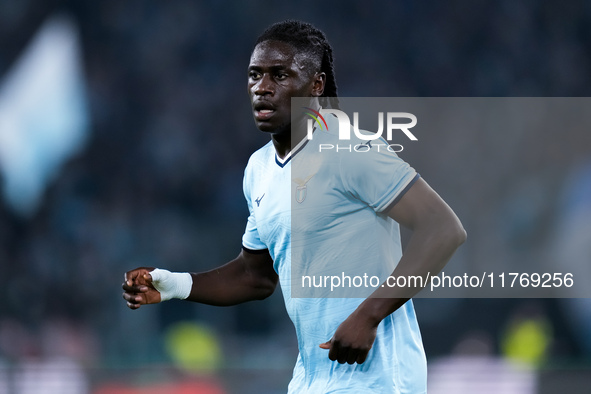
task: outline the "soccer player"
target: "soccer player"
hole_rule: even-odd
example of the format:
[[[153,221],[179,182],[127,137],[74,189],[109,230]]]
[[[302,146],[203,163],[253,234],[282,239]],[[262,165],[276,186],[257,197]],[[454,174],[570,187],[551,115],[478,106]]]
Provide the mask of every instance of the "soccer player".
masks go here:
[[[309,108],[338,107],[337,90],[332,61],[332,49],[323,33],[309,24],[297,21],[286,21],[272,25],[257,40],[248,69],[248,88],[256,126],[271,137],[271,141],[252,155],[246,168],[243,187],[250,213],[242,240],[242,250],[235,259],[211,271],[198,273],[172,273],[166,270],[142,267],[126,272],[123,297],[131,309],[175,298],[213,305],[231,305],[269,297],[280,282],[287,310],[296,328],[300,353],[288,389],[289,393],[426,393],[426,360],[411,298],[420,288],[404,292],[387,286],[379,287],[367,298],[292,298],[292,259],[300,272],[315,272],[318,267],[340,264],[344,269],[362,267],[369,275],[422,276],[439,272],[467,236],[460,222],[448,206],[409,165],[387,150],[370,149],[363,157],[352,152],[345,156],[323,155],[319,166],[305,180],[295,179],[294,172],[307,170],[292,167],[294,161],[301,158],[304,164],[316,155],[318,143],[336,141],[336,133],[316,131],[312,140],[293,135],[291,116],[291,97],[309,97]],[[403,256],[400,251],[399,223],[413,230]],[[292,242],[292,219],[297,216],[301,228],[300,242]],[[338,122],[333,116],[326,116],[330,131]],[[293,193],[292,182],[302,184]]]

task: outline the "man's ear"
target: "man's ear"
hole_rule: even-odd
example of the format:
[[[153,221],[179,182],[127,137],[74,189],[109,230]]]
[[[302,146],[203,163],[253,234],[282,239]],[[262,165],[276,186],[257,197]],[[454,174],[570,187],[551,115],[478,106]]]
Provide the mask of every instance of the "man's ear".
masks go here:
[[[319,72],[314,75],[314,77],[312,89],[312,96],[316,97],[320,97],[323,94],[326,81],[326,74],[323,72]]]

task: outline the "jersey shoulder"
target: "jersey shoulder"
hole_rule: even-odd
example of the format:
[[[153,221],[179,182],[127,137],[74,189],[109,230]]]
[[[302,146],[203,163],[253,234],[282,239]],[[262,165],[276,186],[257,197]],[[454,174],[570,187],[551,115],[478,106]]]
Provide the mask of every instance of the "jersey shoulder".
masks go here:
[[[269,142],[251,154],[251,155],[248,161],[247,166],[248,167],[255,164],[264,163],[271,157],[275,154],[275,150],[272,141]]]
[[[251,185],[259,178],[267,172],[268,165],[274,161],[275,150],[271,140],[268,143],[254,152],[249,159],[244,172],[243,185],[245,195],[247,195]]]

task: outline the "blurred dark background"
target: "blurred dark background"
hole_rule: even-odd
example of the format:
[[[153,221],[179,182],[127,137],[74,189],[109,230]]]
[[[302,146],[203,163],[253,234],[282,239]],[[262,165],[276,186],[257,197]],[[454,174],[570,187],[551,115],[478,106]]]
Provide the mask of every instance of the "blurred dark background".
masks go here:
[[[246,89],[246,70],[255,39],[271,23],[289,18],[310,21],[326,33],[334,49],[336,74],[340,96],[460,97],[549,96],[582,97],[591,95],[591,3],[584,1],[306,1],[149,1],[1,0],[0,5],[0,85],[42,26],[53,17],[66,18],[78,36],[88,123],[84,145],[55,171],[35,207],[23,212],[0,200],[0,393],[27,392],[17,381],[30,362],[42,363],[59,355],[80,368],[80,388],[62,389],[61,393],[117,393],[126,385],[207,377],[229,392],[284,393],[297,352],[296,338],[278,292],[270,299],[226,309],[175,302],[134,311],[127,310],[121,297],[123,272],[137,266],[155,266],[177,271],[208,270],[238,254],[248,211],[242,193],[242,174],[250,154],[269,140],[254,127]],[[579,129],[557,130],[555,134],[527,134],[510,150],[516,138],[500,130],[493,136],[474,131],[458,130],[457,135],[425,137],[402,154],[458,213],[470,237],[450,265],[484,261],[507,268],[523,260],[539,260],[555,270],[564,259],[590,265],[591,226],[578,220],[591,212],[591,139]],[[508,392],[546,392],[557,379],[571,382],[573,392],[590,382],[571,377],[588,367],[591,353],[591,330],[588,300],[418,299],[416,306],[430,363],[466,354],[504,360],[511,357],[511,335],[525,335],[541,353],[525,363],[537,371],[531,378],[534,389]],[[188,321],[208,330],[222,354],[215,370],[185,368],[166,341],[179,323]],[[536,323],[524,334],[513,326],[526,320]]]

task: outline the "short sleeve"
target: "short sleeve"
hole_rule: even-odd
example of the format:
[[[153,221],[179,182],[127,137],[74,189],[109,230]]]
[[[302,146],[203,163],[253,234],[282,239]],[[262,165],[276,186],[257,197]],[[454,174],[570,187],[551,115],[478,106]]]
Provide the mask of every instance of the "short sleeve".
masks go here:
[[[245,231],[242,237],[242,244],[244,248],[254,251],[263,250],[267,249],[267,247],[261,240],[258,231],[257,226],[256,219],[254,215],[252,204],[252,200],[250,194],[250,185],[248,173],[248,166],[244,176],[243,185],[243,190],[247,203],[249,211],[249,216],[247,222]]]
[[[379,145],[374,143],[368,151],[355,151],[341,156],[340,168],[343,184],[352,196],[364,202],[377,212],[383,212],[397,202],[419,177],[416,171],[407,163],[401,159],[384,144]]]

